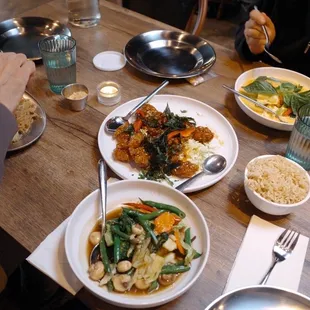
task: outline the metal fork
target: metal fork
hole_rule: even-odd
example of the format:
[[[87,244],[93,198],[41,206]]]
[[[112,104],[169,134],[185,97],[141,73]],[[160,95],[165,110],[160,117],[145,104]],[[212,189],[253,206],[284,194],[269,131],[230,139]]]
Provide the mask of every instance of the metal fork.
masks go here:
[[[270,268],[260,283],[260,284],[265,285],[272,271],[277,263],[285,260],[290,256],[296,245],[298,241],[300,233],[296,232],[295,231],[286,229],[279,237],[275,243],[274,247],[273,248],[274,260],[271,267]]]
[[[281,64],[282,64],[282,61],[280,59],[269,52],[270,45],[270,41],[268,33],[266,28],[263,24],[261,27],[262,27],[266,40],[266,41],[265,45],[264,50],[272,59]],[[260,12],[256,5],[254,7],[255,11],[256,10]]]

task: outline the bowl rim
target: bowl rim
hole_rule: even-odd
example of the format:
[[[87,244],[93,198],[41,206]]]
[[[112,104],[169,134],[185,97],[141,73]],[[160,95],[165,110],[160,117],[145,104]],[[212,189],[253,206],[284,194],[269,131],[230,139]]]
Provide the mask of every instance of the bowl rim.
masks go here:
[[[240,79],[251,72],[253,72],[257,70],[257,69],[262,70],[273,70],[281,72],[285,71],[304,78],[308,79],[310,85],[310,78],[305,75],[295,71],[283,68],[271,67],[260,67],[258,68],[254,68],[246,71],[239,75],[235,82],[234,87],[235,91],[239,91],[239,89],[237,89],[237,84],[240,83]],[[238,95],[235,95],[235,98],[238,99],[247,110],[248,111],[253,113],[263,119],[269,121],[274,124],[280,124],[285,127],[289,128],[293,127],[295,122],[291,124],[289,123],[284,123],[266,117],[256,112],[247,106],[241,99]]]
[[[248,186],[246,182],[248,179],[247,175],[248,173],[248,165],[256,160],[261,158],[265,158],[277,156],[281,156],[282,157],[286,160],[292,163],[302,171],[307,177],[309,188],[310,190],[310,177],[307,171],[301,166],[297,163],[290,159],[280,155],[273,155],[268,154],[264,155],[258,156],[249,161],[245,168],[244,177],[244,186],[253,193],[256,197],[273,206],[278,207],[283,207],[287,208],[296,207],[301,205],[308,201],[310,197],[310,191],[309,189],[308,193],[304,199],[296,203],[292,204],[282,204],[273,202],[266,199],[259,194]]]
[[[157,186],[174,191],[178,195],[187,201],[195,211],[198,217],[202,220],[204,233],[207,241],[207,245],[204,251],[205,255],[199,265],[197,273],[193,276],[185,286],[178,291],[171,295],[163,296],[155,301],[151,302],[139,300],[139,303],[133,298],[131,302],[121,301],[112,298],[117,295],[112,293],[107,293],[107,297],[92,290],[84,279],[80,277],[80,273],[75,273],[73,268],[71,267],[73,264],[69,250],[69,234],[68,232],[73,221],[74,215],[78,210],[79,206],[87,200],[92,195],[94,195],[99,192],[99,189],[94,190],[80,201],[72,213],[66,228],[65,237],[65,251],[70,267],[75,275],[87,290],[96,296],[109,303],[115,305],[132,308],[136,307],[138,308],[153,307],[165,304],[179,297],[187,291],[198,279],[204,270],[208,260],[211,246],[210,243],[210,235],[207,222],[197,205],[188,197],[183,193],[169,186],[154,181],[144,180],[122,180],[108,184],[108,189],[112,187],[117,187],[121,183],[125,185],[131,183],[137,183],[137,188],[142,185],[141,183],[151,184],[151,186]],[[181,277],[180,281],[182,281]]]

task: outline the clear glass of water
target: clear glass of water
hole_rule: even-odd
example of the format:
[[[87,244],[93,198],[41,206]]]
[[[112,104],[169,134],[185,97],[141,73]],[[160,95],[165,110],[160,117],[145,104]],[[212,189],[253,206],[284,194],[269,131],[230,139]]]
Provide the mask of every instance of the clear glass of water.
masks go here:
[[[72,25],[84,28],[87,28],[95,26],[99,23],[101,16],[99,6],[99,0],[67,0],[68,12],[68,17],[69,21]]]
[[[289,144],[288,144],[285,156],[301,165],[305,170],[310,170],[310,103],[299,108],[296,119],[294,127],[290,137]]]
[[[39,42],[39,47],[40,51],[46,71],[51,90],[57,94],[60,94],[63,88],[68,85],[76,82],[76,41],[71,37],[64,35],[53,35],[45,38]]]

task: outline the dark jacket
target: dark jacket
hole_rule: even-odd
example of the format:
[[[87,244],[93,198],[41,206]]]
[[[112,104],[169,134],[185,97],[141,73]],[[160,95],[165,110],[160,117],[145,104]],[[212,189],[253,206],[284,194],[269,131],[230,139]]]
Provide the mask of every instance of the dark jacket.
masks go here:
[[[235,43],[235,47],[240,56],[245,59],[255,61],[261,60],[272,65],[280,66],[264,53],[257,55],[253,55],[250,51],[247,45],[244,34],[244,27],[245,23],[249,18],[249,13],[256,3],[260,11],[264,12],[270,17],[274,24],[276,29],[276,37],[269,51],[279,58],[283,63],[282,67],[300,72],[310,77],[310,47],[306,54],[305,50],[310,40],[310,0],[243,0],[243,14],[242,21],[237,31]]]
[[[0,104],[0,180],[2,179],[4,168],[4,160],[9,146],[15,133],[17,132],[17,124],[14,116],[13,115],[4,105]]]

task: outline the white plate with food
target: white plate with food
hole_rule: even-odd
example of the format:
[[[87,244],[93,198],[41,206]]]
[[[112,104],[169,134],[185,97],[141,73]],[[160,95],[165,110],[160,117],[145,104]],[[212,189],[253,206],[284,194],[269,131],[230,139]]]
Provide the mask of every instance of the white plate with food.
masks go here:
[[[8,151],[14,151],[19,150],[28,146],[38,140],[44,131],[46,124],[46,115],[44,110],[34,98],[27,92],[25,92],[18,106],[14,112],[17,121],[18,127],[18,131],[15,135],[9,147]]]
[[[223,178],[232,168],[238,155],[238,141],[234,130],[230,124],[219,112],[202,102],[186,97],[171,95],[157,95],[148,104],[144,105],[128,123],[113,135],[106,132],[105,127],[107,120],[115,116],[125,115],[144,98],[137,98],[122,105],[109,114],[101,125],[98,136],[99,149],[103,157],[112,170],[123,179],[146,179],[160,181],[175,187],[201,170],[204,159],[213,154],[219,154],[225,157],[227,161],[226,168],[218,174],[208,175],[204,174],[185,189],[186,193],[200,190],[209,187]]]
[[[193,285],[203,271],[208,259],[210,247],[210,238],[207,224],[200,210],[187,196],[172,188],[156,182],[143,180],[135,181],[121,181],[108,185],[107,192],[107,231],[102,239],[98,222],[100,217],[99,196],[99,190],[94,191],[79,204],[71,216],[65,233],[65,251],[72,270],[85,287],[98,297],[112,304],[128,308],[145,308],[157,306],[168,302],[182,295]],[[89,261],[90,252],[96,243],[96,239],[104,241],[104,258],[98,256],[98,261],[91,267]]]
[[[235,90],[239,91],[263,104],[277,113],[286,123],[281,122],[277,117],[245,99],[235,95],[236,100],[240,108],[250,117],[263,125],[276,129],[290,132],[293,128],[298,108],[302,105],[310,102],[310,79],[306,76],[291,70],[271,67],[256,68],[245,72],[235,81]]]

